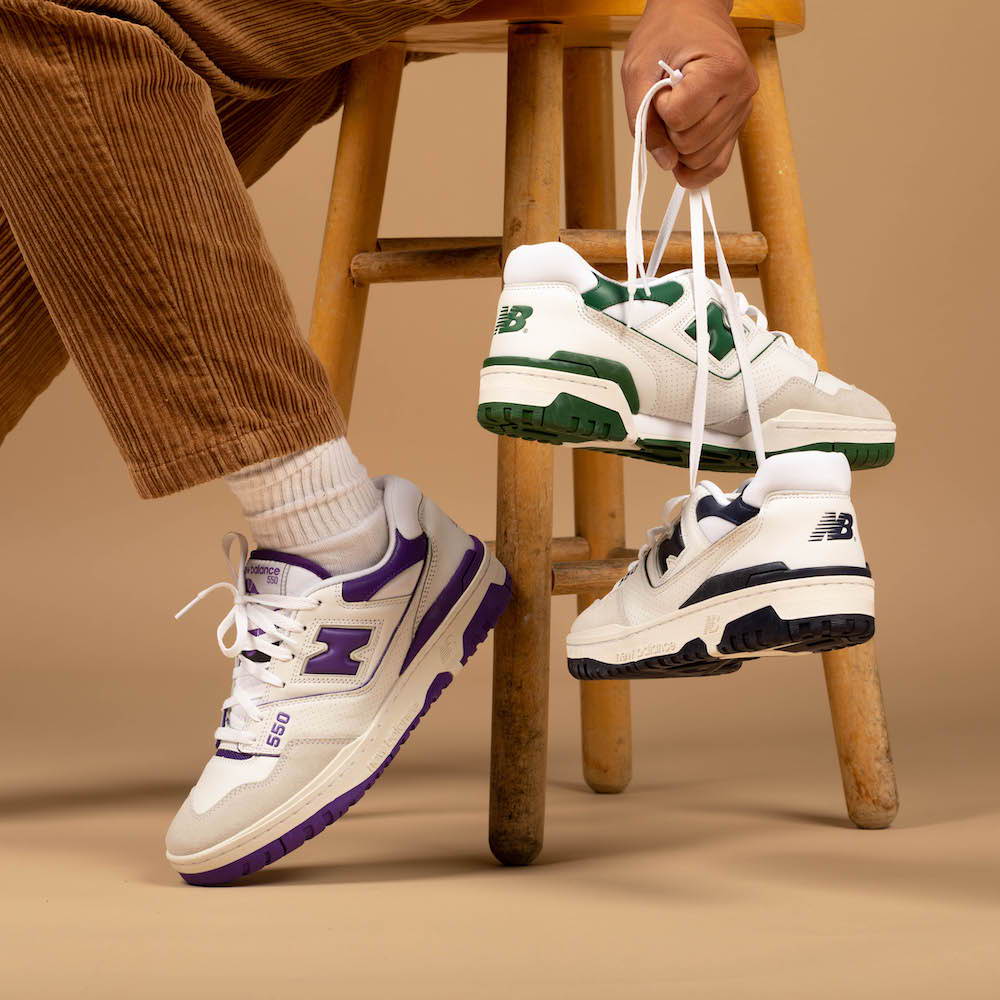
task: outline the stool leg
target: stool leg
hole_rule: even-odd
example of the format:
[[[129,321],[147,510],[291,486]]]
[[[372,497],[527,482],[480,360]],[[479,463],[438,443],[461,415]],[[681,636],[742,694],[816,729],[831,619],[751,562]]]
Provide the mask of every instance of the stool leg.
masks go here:
[[[391,44],[354,60],[350,66],[311,322],[310,341],[327,371],[333,394],[347,417],[350,412],[369,287],[354,285],[349,268],[355,254],[375,249],[385,186],[394,121],[406,50],[401,44]]]
[[[768,257],[760,268],[765,306],[772,328],[792,331],[798,343],[824,364],[825,352],[815,281],[774,36],[768,29],[745,29],[740,33],[761,82],[751,115],[739,140],[752,224],[768,238]],[[896,784],[873,642],[822,655],[848,812],[852,821],[861,828],[883,828],[890,825],[898,809]]]
[[[615,229],[616,221],[612,70],[610,48],[567,48],[564,63],[564,123],[566,222],[568,228]],[[619,793],[626,788],[631,778],[630,683],[624,679],[580,682],[583,773],[590,788],[599,793]],[[590,542],[591,559],[602,559],[624,546],[624,502],[623,459],[613,455],[577,450],[572,453],[576,533]],[[578,595],[578,611],[582,612],[597,595]]]
[[[540,853],[543,838],[547,731],[549,639],[551,596],[552,447],[503,437],[498,444],[497,556],[506,565],[513,579],[513,599],[495,634],[490,815],[490,847],[499,861],[512,865],[528,864]],[[510,25],[508,43],[507,115],[504,229],[504,254],[522,243],[559,239],[562,69],[561,24],[523,23]]]

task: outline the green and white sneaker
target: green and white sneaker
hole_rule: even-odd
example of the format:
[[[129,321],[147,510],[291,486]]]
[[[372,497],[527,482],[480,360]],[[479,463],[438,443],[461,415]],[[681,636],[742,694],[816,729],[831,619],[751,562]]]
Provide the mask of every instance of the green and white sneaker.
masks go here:
[[[508,257],[490,353],[481,370],[478,423],[495,433],[551,443],[611,451],[677,466],[688,465],[698,358],[693,270],[682,270],[643,283],[630,304],[628,285],[603,276],[565,243],[518,246]],[[768,455],[806,449],[844,453],[853,469],[882,467],[894,456],[895,426],[887,409],[874,397],[826,372],[787,333],[768,331],[766,317],[740,293],[734,300],[759,406],[764,447]],[[707,313],[707,391],[701,468],[716,471],[751,471],[757,467],[740,365],[724,288],[705,278]]]

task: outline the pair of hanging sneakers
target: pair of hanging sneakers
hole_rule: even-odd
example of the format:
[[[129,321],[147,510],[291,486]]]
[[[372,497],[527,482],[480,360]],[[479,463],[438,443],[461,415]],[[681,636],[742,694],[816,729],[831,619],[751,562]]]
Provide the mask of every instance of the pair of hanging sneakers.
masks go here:
[[[494,433],[577,448],[593,449],[690,468],[690,492],[665,504],[663,524],[653,530],[625,577],[577,618],[566,641],[570,672],[582,679],[719,674],[734,671],[750,657],[836,649],[864,642],[874,634],[874,585],[864,554],[851,497],[851,470],[883,466],[894,456],[895,424],[879,400],[827,372],[785,332],[769,330],[765,315],[733,287],[707,190],[675,189],[648,262],[644,261],[641,208],[646,186],[645,122],[652,100],[662,88],[678,85],[680,74],[661,63],[667,75],[648,92],[637,113],[626,243],[628,278],[623,284],[600,274],[565,243],[519,246],[508,257],[492,344],[480,375],[479,423]],[[690,204],[693,267],[655,278],[686,193]],[[699,467],[719,472],[757,471],[733,493],[696,478]],[[703,215],[709,218],[721,281],[706,276]]]

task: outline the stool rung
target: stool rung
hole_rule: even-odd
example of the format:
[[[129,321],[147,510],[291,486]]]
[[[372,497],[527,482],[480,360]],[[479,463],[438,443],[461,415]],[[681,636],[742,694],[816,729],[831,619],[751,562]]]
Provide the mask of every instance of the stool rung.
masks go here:
[[[450,246],[365,252],[355,255],[351,263],[351,275],[355,284],[360,286],[378,283],[497,277],[501,274],[500,258],[501,254],[500,241],[498,237],[492,246]]]
[[[625,232],[618,230],[574,229],[561,231],[560,239],[579,253],[589,262],[596,265],[625,263]],[[761,232],[741,233],[724,232],[720,234],[724,253],[731,272],[734,276],[752,277],[757,275],[759,265],[767,256],[767,241]],[[664,255],[661,270],[689,266],[691,262],[691,232],[679,231],[673,234]],[[706,267],[717,275],[714,243],[709,237],[705,245]],[[656,231],[644,231],[644,250],[647,257],[651,252],[657,235]]]
[[[590,557],[590,545],[586,539],[578,536],[566,536],[564,537],[553,537],[551,545],[551,559],[553,563],[576,562],[586,560]],[[490,541],[485,544],[491,552],[495,554],[495,541]]]
[[[388,252],[407,251],[489,248],[499,248],[502,242],[499,236],[456,236],[452,237],[378,237],[375,250]]]
[[[615,549],[607,559],[590,560],[590,545],[585,538],[577,536],[553,537],[551,548],[552,572],[552,592],[554,596],[607,591],[625,572],[637,555],[637,551],[633,549]],[[495,541],[485,543],[489,550],[495,554]]]
[[[412,237],[408,238],[379,238],[376,250],[356,254],[351,261],[351,275],[355,285],[369,285],[378,283],[489,277],[501,275],[502,242],[500,237]],[[623,277],[621,266],[625,259],[624,233],[618,230],[568,229],[560,233],[561,240],[612,277]],[[767,257],[767,243],[762,233],[723,233],[721,237],[731,272],[738,277],[757,276],[759,264]],[[664,257],[664,267],[679,267],[691,264],[691,233],[677,232],[671,240]],[[706,243],[706,264],[711,274],[717,275],[712,242]],[[646,253],[651,251],[656,234],[653,230],[643,233]]]
[[[637,552],[631,551],[625,556],[600,560],[591,560],[568,562],[553,562],[552,571],[552,592],[554,596],[585,593],[606,593],[618,579],[622,577],[630,564],[636,558]]]

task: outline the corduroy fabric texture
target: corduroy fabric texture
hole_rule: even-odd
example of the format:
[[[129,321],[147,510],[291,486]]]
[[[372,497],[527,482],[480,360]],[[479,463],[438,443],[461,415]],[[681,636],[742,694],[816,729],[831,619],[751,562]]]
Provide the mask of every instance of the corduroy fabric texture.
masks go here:
[[[0,441],[70,358],[78,366],[144,498],[161,496],[342,435],[345,427],[321,367],[297,328],[285,286],[269,252],[245,188],[276,162],[310,127],[335,113],[341,102],[346,62],[433,16],[451,16],[472,5],[470,0],[377,0],[275,3],[270,0],[64,0],[0,0]]]

